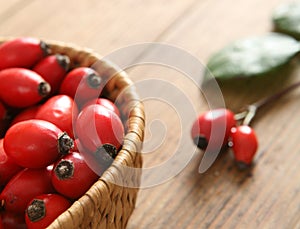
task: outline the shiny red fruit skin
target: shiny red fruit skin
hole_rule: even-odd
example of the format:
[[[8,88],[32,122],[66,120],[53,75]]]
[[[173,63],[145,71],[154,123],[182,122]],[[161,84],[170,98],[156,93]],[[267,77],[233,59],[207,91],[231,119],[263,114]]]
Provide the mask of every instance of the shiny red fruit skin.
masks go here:
[[[86,107],[90,105],[96,104],[101,105],[114,112],[120,117],[120,112],[118,108],[111,100],[104,98],[97,98],[97,99],[89,101],[83,106]]]
[[[29,37],[22,37],[20,38],[16,38],[5,42],[0,45],[0,60],[1,58],[0,66],[0,70],[7,68],[15,67],[19,67],[30,68],[40,60],[46,55],[47,55],[49,51],[46,44],[38,39]]]
[[[82,196],[97,180],[99,178],[97,174],[92,171],[86,163],[82,155],[77,152],[73,152],[61,158],[57,163],[56,162],[52,171],[52,183],[56,191],[61,194],[71,199],[76,199]],[[59,167],[65,163],[65,161],[69,161],[67,163],[73,164],[73,173],[70,177],[60,178],[56,171],[57,171]]]
[[[248,165],[251,164],[252,161],[254,157],[258,147],[258,143],[256,134],[252,128],[248,126],[244,125],[240,125],[242,126],[235,127],[231,129],[231,134],[232,148],[234,155],[235,159],[237,162],[241,162]]]
[[[72,98],[66,95],[57,95],[50,98],[43,104],[40,107],[36,114],[35,118],[48,121],[54,124],[63,131],[67,132],[68,135],[72,138],[74,138],[73,127],[73,123],[76,118],[77,118],[78,114],[78,109],[76,104]]]
[[[55,161],[61,156],[58,147],[58,137],[64,133],[57,126],[47,121],[35,119],[17,123],[8,129],[4,138],[4,147],[5,151],[10,158],[17,164],[24,167],[31,168],[40,168],[45,167],[49,165]]]
[[[51,55],[44,58],[40,61],[34,66],[33,71],[37,72],[40,75],[50,84],[51,88],[51,94],[52,94],[58,91],[61,83],[66,75],[69,68],[69,65],[70,61],[68,57],[63,55],[57,54],[55,55]]]
[[[59,94],[65,94],[73,98],[79,106],[82,106],[85,102],[98,98],[102,90],[103,85],[102,85],[100,76],[99,76],[97,72],[92,69],[88,67],[77,67],[69,72],[66,76],[61,84],[59,92],[61,93]],[[95,79],[90,81],[88,80],[92,78],[94,78]]]
[[[119,149],[123,141],[124,135],[124,128],[120,118],[112,111],[108,109],[101,105],[91,105],[84,108],[79,114],[76,123],[76,134],[83,147],[87,148],[89,151],[96,152],[96,150],[104,144],[110,144],[116,147],[116,149]]]
[[[2,228],[0,224],[0,227],[2,229],[27,229],[25,221],[25,217],[23,213],[17,213],[6,211],[4,211],[0,213],[1,214],[2,222]]]
[[[20,213],[24,215],[25,210],[27,205],[30,200],[36,196],[43,194],[49,193],[53,193],[55,191],[52,185],[51,180],[48,174],[49,174],[45,168],[41,169],[30,169],[26,168],[21,171],[12,178],[7,184],[3,190],[0,195],[0,200],[4,203],[4,207],[5,211]]]
[[[14,163],[7,155],[4,150],[3,145],[3,139],[0,139],[0,186],[3,186],[7,184],[10,179],[20,171],[23,169],[22,167]]]
[[[30,200],[26,210],[25,218],[26,224],[28,229],[38,229],[45,228],[51,224],[57,217],[65,211],[71,206],[71,202],[69,200],[62,196],[57,194],[45,194],[34,197],[31,201]],[[28,209],[30,209],[30,205],[36,200],[41,201],[43,201],[45,209],[45,213],[44,217],[36,221],[31,221],[30,217],[28,215]]]
[[[39,75],[33,71],[28,69],[22,68],[8,68],[0,71],[0,99],[6,104],[13,107],[22,108],[30,106],[35,104],[42,100],[43,97],[47,95],[50,91],[50,87],[48,83]]]
[[[203,114],[199,115],[192,125],[191,134],[192,139],[195,140],[198,136],[205,138],[207,142],[211,141],[210,146],[210,150],[218,149],[222,146],[227,144],[231,128],[235,126],[236,122],[234,117],[234,113],[227,109],[219,108],[221,109],[216,109],[205,112]],[[212,132],[212,128],[214,128],[213,134]],[[200,148],[204,149],[207,147],[202,147]],[[220,128],[220,131],[217,129]]]
[[[33,119],[35,119],[36,114],[40,106],[41,105],[34,105],[36,106],[31,106],[27,108],[26,108],[18,113],[13,119],[10,124],[10,126],[11,126],[19,122],[28,120]]]

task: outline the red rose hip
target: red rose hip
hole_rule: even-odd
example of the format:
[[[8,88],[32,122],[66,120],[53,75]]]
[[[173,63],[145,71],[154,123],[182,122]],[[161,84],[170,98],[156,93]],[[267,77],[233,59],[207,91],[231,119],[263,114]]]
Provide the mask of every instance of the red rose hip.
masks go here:
[[[69,200],[62,196],[57,194],[45,194],[34,197],[31,201],[30,201],[26,209],[25,218],[26,224],[28,229],[38,229],[45,228],[51,224],[59,215],[65,211],[71,206],[71,202]]]
[[[78,114],[78,109],[76,104],[72,98],[66,95],[57,95],[50,98],[43,104],[40,107],[36,114],[35,118],[48,121],[54,124],[58,127],[63,131],[67,132],[68,135],[72,138],[74,138],[73,129],[73,123],[75,118],[77,118]]]
[[[101,78],[96,71],[91,68],[87,67],[77,67],[69,72],[64,79],[61,85],[59,90],[60,94],[64,94],[68,95],[74,99],[78,106],[82,106],[86,102],[90,100],[98,98],[100,94],[103,87],[102,79]]]
[[[73,141],[66,133],[61,130],[55,125],[47,121],[35,119],[17,123],[8,129],[4,138],[4,147],[5,151],[10,158],[17,164],[24,167],[31,168],[40,168],[45,167],[49,165],[55,161],[62,155],[68,153],[73,146]]]
[[[19,213],[23,214],[29,201],[36,196],[47,193],[51,193],[55,191],[52,185],[51,180],[48,174],[48,172],[45,168],[41,169],[30,169],[26,168],[14,176],[7,184],[3,190],[0,195],[0,199],[2,207],[7,211]]]
[[[194,122],[192,126],[191,132],[191,136],[198,148],[205,150],[210,142],[210,150],[216,150],[227,144],[230,132],[230,129],[236,125],[236,121],[235,121],[233,112],[227,109],[216,109],[205,112],[198,117]]]
[[[96,182],[98,178],[97,174],[93,172],[86,163],[82,155],[77,152],[72,152],[59,160],[54,166],[52,173],[52,183],[57,192],[69,198],[74,199],[78,198],[84,194],[92,185],[92,184]]]
[[[231,145],[234,155],[236,161],[242,166],[243,164],[246,165],[250,165],[253,159],[258,147],[258,143],[256,135],[253,129],[250,127],[246,125],[242,125],[237,127],[233,127],[230,134],[231,138]]]
[[[68,71],[70,63],[70,60],[68,56],[59,54],[54,54],[56,55],[51,55],[44,58],[40,61],[34,66],[33,71],[37,72],[40,75],[50,84],[51,88],[51,94],[57,92],[60,86],[60,85]]]
[[[0,60],[1,58],[0,66],[0,70],[7,68],[15,67],[19,67],[30,68],[50,52],[50,51],[46,43],[35,38],[25,37],[17,38],[5,42],[0,45]]]
[[[76,123],[76,133],[81,144],[90,151],[95,152],[104,145],[110,145],[118,149],[121,145],[123,141],[124,133],[124,128],[120,118],[112,111],[108,109],[101,105],[91,105],[84,108],[79,114]],[[116,155],[110,155],[114,157]]]
[[[11,68],[0,71],[0,100],[1,100],[8,105],[13,107],[22,108],[30,106],[35,104],[42,100],[42,98],[48,95],[50,91],[50,85],[39,75],[33,71],[28,69],[22,68]]]

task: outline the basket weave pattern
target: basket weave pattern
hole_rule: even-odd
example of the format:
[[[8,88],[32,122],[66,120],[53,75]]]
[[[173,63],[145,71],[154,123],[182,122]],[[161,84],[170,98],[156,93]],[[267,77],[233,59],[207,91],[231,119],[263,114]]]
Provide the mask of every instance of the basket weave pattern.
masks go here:
[[[119,72],[107,63],[101,60],[100,56],[91,50],[82,48],[72,44],[66,44],[62,42],[52,41],[45,41],[50,47],[52,54],[64,54],[70,57],[71,63],[71,67],[84,66],[89,67],[93,65],[99,74],[108,80],[104,90],[105,95],[113,101],[117,100],[118,105],[122,114],[128,118],[124,121],[126,132],[122,148],[113,163],[82,197],[75,201],[71,207],[57,218],[48,228],[51,229],[76,229],[80,228],[84,229],[89,228],[117,229],[126,228],[128,220],[135,206],[138,188],[129,188],[128,185],[131,187],[138,187],[141,175],[139,171],[124,169],[124,167],[138,168],[142,167],[141,149],[144,136],[145,117],[143,105],[136,94],[132,82],[124,71]],[[0,38],[1,43],[9,38]]]

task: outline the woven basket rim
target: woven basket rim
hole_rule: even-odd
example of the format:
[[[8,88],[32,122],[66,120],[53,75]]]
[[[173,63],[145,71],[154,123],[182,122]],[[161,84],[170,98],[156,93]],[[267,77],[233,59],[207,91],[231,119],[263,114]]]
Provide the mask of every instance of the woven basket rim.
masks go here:
[[[77,55],[84,60],[88,61],[82,65],[90,65],[94,62],[99,62],[102,67],[115,71],[114,74],[111,85],[110,85],[116,95],[120,94],[122,91],[126,90],[126,98],[125,102],[133,104],[127,108],[128,116],[127,122],[128,124],[127,133],[126,131],[124,141],[122,148],[112,164],[104,173],[97,182],[92,185],[85,195],[75,201],[71,207],[57,218],[53,222],[48,228],[67,228],[77,228],[82,227],[81,221],[88,223],[88,217],[92,218],[94,214],[95,209],[100,208],[99,198],[106,198],[101,193],[102,188],[108,192],[108,195],[112,195],[124,188],[114,184],[111,182],[116,178],[124,177],[125,175],[119,167],[120,165],[142,167],[142,161],[140,153],[144,136],[145,118],[143,103],[138,97],[133,86],[133,83],[125,72],[117,70],[107,62],[103,61],[102,57],[92,49],[79,46],[73,43],[53,40],[41,39],[54,50],[53,54],[60,53],[68,55]],[[0,37],[0,43],[16,38],[17,37]],[[124,228],[127,222],[124,222],[122,228]],[[139,174],[135,175],[139,178]],[[113,221],[117,219],[109,219]],[[131,212],[128,213],[130,216]]]

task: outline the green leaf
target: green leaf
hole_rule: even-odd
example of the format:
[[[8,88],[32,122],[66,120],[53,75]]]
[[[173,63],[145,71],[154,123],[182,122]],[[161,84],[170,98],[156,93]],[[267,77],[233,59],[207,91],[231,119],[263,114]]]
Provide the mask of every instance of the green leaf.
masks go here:
[[[290,3],[286,3],[281,5],[274,10],[272,18],[275,29],[279,32],[285,33],[290,35],[296,38],[296,39],[300,39],[300,2],[292,2]]]
[[[283,34],[275,33],[272,33],[262,36],[253,37],[236,41],[230,44],[211,56],[207,64],[207,69],[205,75],[208,79],[211,75],[217,78],[223,78],[248,77],[266,74],[289,62],[300,50],[300,43],[292,37]]]

